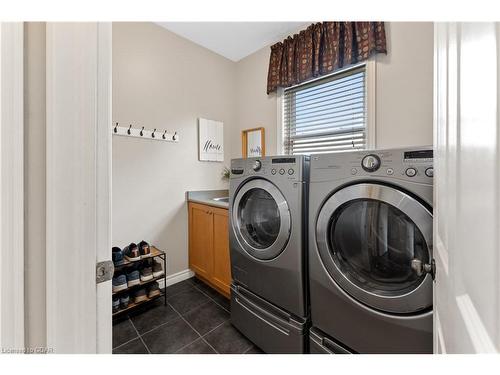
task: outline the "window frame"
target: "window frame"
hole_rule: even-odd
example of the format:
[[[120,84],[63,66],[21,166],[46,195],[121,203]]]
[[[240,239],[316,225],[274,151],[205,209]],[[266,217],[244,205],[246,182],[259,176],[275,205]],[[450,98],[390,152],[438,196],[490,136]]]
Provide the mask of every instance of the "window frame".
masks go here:
[[[365,70],[366,110],[366,150],[376,149],[376,62],[373,58],[367,61],[344,68],[327,75],[325,75],[289,88],[295,87],[317,81],[353,70],[357,69],[364,66]],[[284,93],[285,89],[280,87],[277,91],[277,121],[276,138],[277,144],[276,146],[277,154],[284,154],[285,150],[284,143],[284,126],[285,122],[284,115]]]

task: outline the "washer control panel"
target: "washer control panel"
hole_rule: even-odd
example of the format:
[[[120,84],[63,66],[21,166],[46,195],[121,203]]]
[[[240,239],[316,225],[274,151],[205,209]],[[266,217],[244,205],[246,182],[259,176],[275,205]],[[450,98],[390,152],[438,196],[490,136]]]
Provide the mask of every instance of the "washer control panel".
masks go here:
[[[258,158],[236,159],[231,160],[231,178],[238,178],[252,176],[266,176],[271,177],[276,180],[295,181],[301,181],[309,175],[309,156],[299,155],[294,156],[279,156]]]
[[[416,147],[414,148],[387,150],[360,151],[336,153],[311,156],[311,181],[317,181],[346,178],[363,178],[380,177],[399,179],[420,183],[432,183],[434,175],[433,166],[433,152],[432,147]]]

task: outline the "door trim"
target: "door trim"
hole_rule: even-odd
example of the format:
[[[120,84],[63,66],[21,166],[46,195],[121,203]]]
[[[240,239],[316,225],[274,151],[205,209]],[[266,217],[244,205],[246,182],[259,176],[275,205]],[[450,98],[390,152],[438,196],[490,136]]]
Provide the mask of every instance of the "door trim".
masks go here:
[[[97,27],[97,103],[97,136],[96,143],[97,155],[96,172],[97,176],[96,187],[96,207],[97,211],[96,224],[97,229],[96,238],[96,262],[111,261],[112,235],[112,134],[110,127],[112,120],[112,24],[108,22],[98,22]],[[112,346],[112,312],[109,306],[112,289],[112,282],[97,283],[97,329],[97,353],[110,353]]]
[[[0,347],[5,349],[20,350],[24,349],[25,344],[24,289],[24,128],[24,89],[23,85],[24,65],[23,57],[24,39],[23,22],[0,22],[0,159],[0,244]]]
[[[245,253],[260,261],[267,261],[276,258],[284,249],[289,239],[291,232],[291,217],[289,207],[285,198],[279,189],[272,183],[265,179],[252,179],[242,184],[235,196],[233,203],[231,227],[241,248],[245,251]],[[280,226],[279,233],[275,241],[268,247],[264,249],[256,248],[249,244],[242,234],[239,225],[239,207],[241,200],[246,193],[253,189],[261,189],[269,193],[277,204],[280,216]]]
[[[432,276],[427,274],[416,288],[408,292],[397,295],[384,295],[365,290],[352,282],[338,267],[331,254],[328,237],[328,230],[331,217],[343,204],[360,199],[368,199],[386,203],[398,209],[408,216],[415,224],[423,235],[429,250],[429,258],[432,259],[432,213],[421,203],[401,190],[384,185],[369,183],[363,183],[348,186],[336,192],[325,202],[320,211],[316,224],[316,240],[321,260],[329,274],[342,289],[353,298],[373,308],[392,313],[411,313],[425,309],[432,306]]]

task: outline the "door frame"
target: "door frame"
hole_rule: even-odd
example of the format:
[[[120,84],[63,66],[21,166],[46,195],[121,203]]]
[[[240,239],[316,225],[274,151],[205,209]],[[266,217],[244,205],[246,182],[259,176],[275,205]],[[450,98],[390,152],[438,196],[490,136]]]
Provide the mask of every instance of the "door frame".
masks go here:
[[[24,84],[23,80],[24,72],[24,35],[22,22],[0,22],[0,164],[0,281],[0,347],[7,350],[24,350],[24,334],[24,166]]]

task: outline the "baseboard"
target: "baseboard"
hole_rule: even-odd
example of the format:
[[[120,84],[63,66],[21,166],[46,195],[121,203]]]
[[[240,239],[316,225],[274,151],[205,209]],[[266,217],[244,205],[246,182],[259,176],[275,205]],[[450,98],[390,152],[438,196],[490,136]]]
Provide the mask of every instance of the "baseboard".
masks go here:
[[[184,270],[171,275],[167,275],[166,278],[166,282],[162,279],[158,281],[160,288],[164,288],[166,283],[166,287],[180,282],[188,279],[194,276],[194,272],[189,269]]]

